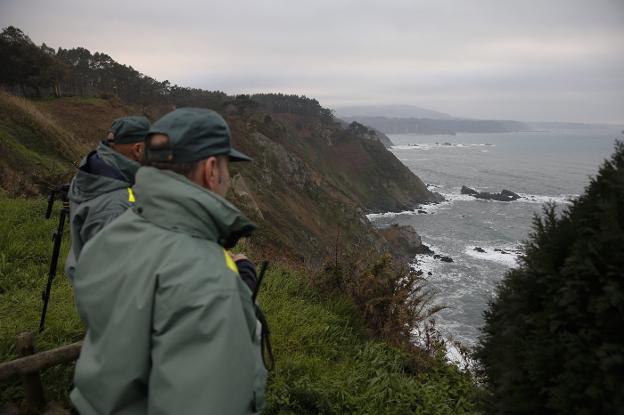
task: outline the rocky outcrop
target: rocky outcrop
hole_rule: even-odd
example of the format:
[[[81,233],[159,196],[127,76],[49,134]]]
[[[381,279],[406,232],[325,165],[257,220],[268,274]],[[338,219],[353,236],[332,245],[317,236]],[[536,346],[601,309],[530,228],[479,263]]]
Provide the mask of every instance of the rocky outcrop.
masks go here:
[[[379,229],[377,230],[388,243],[394,256],[409,261],[416,255],[421,254],[431,254],[433,253],[428,246],[423,244],[421,238],[412,226],[401,226],[397,224],[394,224],[388,227]]]
[[[461,189],[461,194],[473,195],[477,195],[478,193],[478,192],[464,185]]]
[[[521,196],[511,191],[504,189],[499,193],[482,192],[478,192],[475,190],[466,186],[462,186],[461,190],[461,194],[464,194],[474,196],[475,198],[487,200],[508,201],[513,201],[517,200],[521,198]]]
[[[381,142],[386,148],[391,148],[394,144],[387,135],[377,129],[355,122],[348,122],[338,118],[336,120],[340,123],[341,127],[353,133],[361,138],[377,141]]]
[[[432,258],[437,259],[443,262],[452,263],[455,261],[449,256],[447,256],[436,254],[432,256],[434,257]]]

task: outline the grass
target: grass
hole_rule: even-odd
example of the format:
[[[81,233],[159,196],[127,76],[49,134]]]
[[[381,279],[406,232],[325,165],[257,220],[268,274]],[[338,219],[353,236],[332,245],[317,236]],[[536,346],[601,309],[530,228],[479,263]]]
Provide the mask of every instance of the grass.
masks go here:
[[[4,121],[11,123],[10,127],[19,133],[15,137],[34,151],[61,159],[72,160],[80,156],[73,143],[73,138],[70,134],[60,127],[47,115],[41,112],[34,103],[26,99],[18,97],[0,90],[0,108],[2,111]]]
[[[478,391],[469,375],[446,363],[442,355],[430,359],[425,364],[414,356],[368,337],[365,324],[353,303],[345,297],[321,295],[309,286],[307,276],[289,267],[275,264],[267,271],[259,300],[270,324],[276,364],[269,381],[267,414],[343,413],[386,414],[466,414],[475,412]],[[15,358],[15,335],[21,331],[37,329],[41,307],[41,291],[45,285],[52,245],[51,236],[56,227],[58,215],[47,221],[43,217],[46,201],[12,198],[0,191],[0,354],[0,362]],[[71,287],[61,271],[54,284],[45,331],[37,337],[37,349],[42,350],[80,340],[84,330],[75,309]],[[68,405],[67,397],[70,390],[73,366],[67,365],[48,369],[42,374],[47,398]],[[0,402],[19,402],[24,398],[17,378],[0,386]],[[69,243],[66,236],[58,270],[62,270]]]
[[[62,129],[48,116],[39,111],[33,103],[25,99],[0,91],[0,173],[0,185],[10,188],[13,194],[25,195],[38,193],[36,188],[59,182],[71,171],[71,163],[79,158],[79,154],[73,143],[73,138],[69,133]]]
[[[0,362],[15,358],[15,336],[22,331],[37,331],[42,304],[41,293],[46,284],[52,247],[51,236],[57,227],[59,203],[55,204],[54,215],[49,221],[44,218],[46,203],[44,199],[27,199],[11,198],[0,192],[0,275]],[[83,327],[75,311],[72,290],[62,271],[69,244],[69,239],[66,232],[59,263],[59,273],[53,285],[51,298],[46,321],[46,330],[41,334],[36,336],[36,350],[44,350],[82,339]],[[58,366],[43,372],[43,378],[48,398],[62,401],[67,392],[72,376],[72,368],[68,366]],[[0,387],[0,402],[16,401],[22,399],[22,390],[17,379]]]
[[[364,322],[360,319],[355,306],[343,297],[322,298],[307,286],[304,275],[287,270],[277,269],[267,275],[260,300],[270,322],[276,359],[276,369],[269,384],[269,405],[265,412],[269,414],[284,413],[303,414],[331,413],[392,414],[418,413],[427,414],[459,414],[476,413],[475,404],[478,392],[470,377],[453,366],[446,364],[442,355],[432,359],[425,365],[413,356],[367,337]]]

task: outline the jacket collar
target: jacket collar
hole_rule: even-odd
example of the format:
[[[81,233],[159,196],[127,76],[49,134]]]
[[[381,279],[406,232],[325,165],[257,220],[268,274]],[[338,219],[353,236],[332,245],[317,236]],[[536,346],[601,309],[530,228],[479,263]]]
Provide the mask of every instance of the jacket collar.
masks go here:
[[[135,213],[158,226],[195,237],[212,240],[228,249],[234,246],[239,238],[250,235],[256,227],[248,218],[233,205],[218,195],[194,183],[185,177],[174,172],[144,166],[139,169],[136,178],[135,188],[138,199],[133,209]]]
[[[105,163],[119,171],[124,177],[128,183],[133,184],[135,180],[136,173],[140,166],[140,164],[135,161],[130,159],[115,151],[105,141],[101,141],[96,150],[98,155]]]
[[[136,172],[140,166],[135,162],[116,152],[104,142],[101,142],[95,151],[92,152],[82,159],[77,172],[71,183],[69,195],[70,199],[77,203],[82,203],[103,194],[132,186],[134,182]],[[94,167],[100,167],[93,171],[90,169]]]

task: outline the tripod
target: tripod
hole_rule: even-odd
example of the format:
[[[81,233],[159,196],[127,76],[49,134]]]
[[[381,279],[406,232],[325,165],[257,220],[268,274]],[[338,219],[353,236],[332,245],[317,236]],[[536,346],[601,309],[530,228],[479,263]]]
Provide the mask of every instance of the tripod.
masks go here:
[[[43,307],[40,320],[39,329],[40,334],[44,330],[46,314],[52,286],[56,274],[63,234],[66,219],[69,214],[69,201],[68,196],[69,184],[63,184],[51,190],[48,201],[45,218],[50,219],[54,202],[57,197],[61,200],[62,204],[60,211],[59,220],[56,232],[53,235],[53,248],[46,288],[42,292]]]

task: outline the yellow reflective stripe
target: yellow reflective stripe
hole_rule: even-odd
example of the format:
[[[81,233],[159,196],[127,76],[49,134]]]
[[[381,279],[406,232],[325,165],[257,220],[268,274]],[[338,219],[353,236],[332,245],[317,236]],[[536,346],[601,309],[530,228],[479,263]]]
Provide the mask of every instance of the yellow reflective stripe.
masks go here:
[[[223,250],[226,262],[227,267],[235,273],[238,274],[238,269],[234,261],[230,255],[226,250]]]
[[[133,192],[131,188],[129,186],[128,191],[128,201],[131,203],[135,203],[135,197]]]

